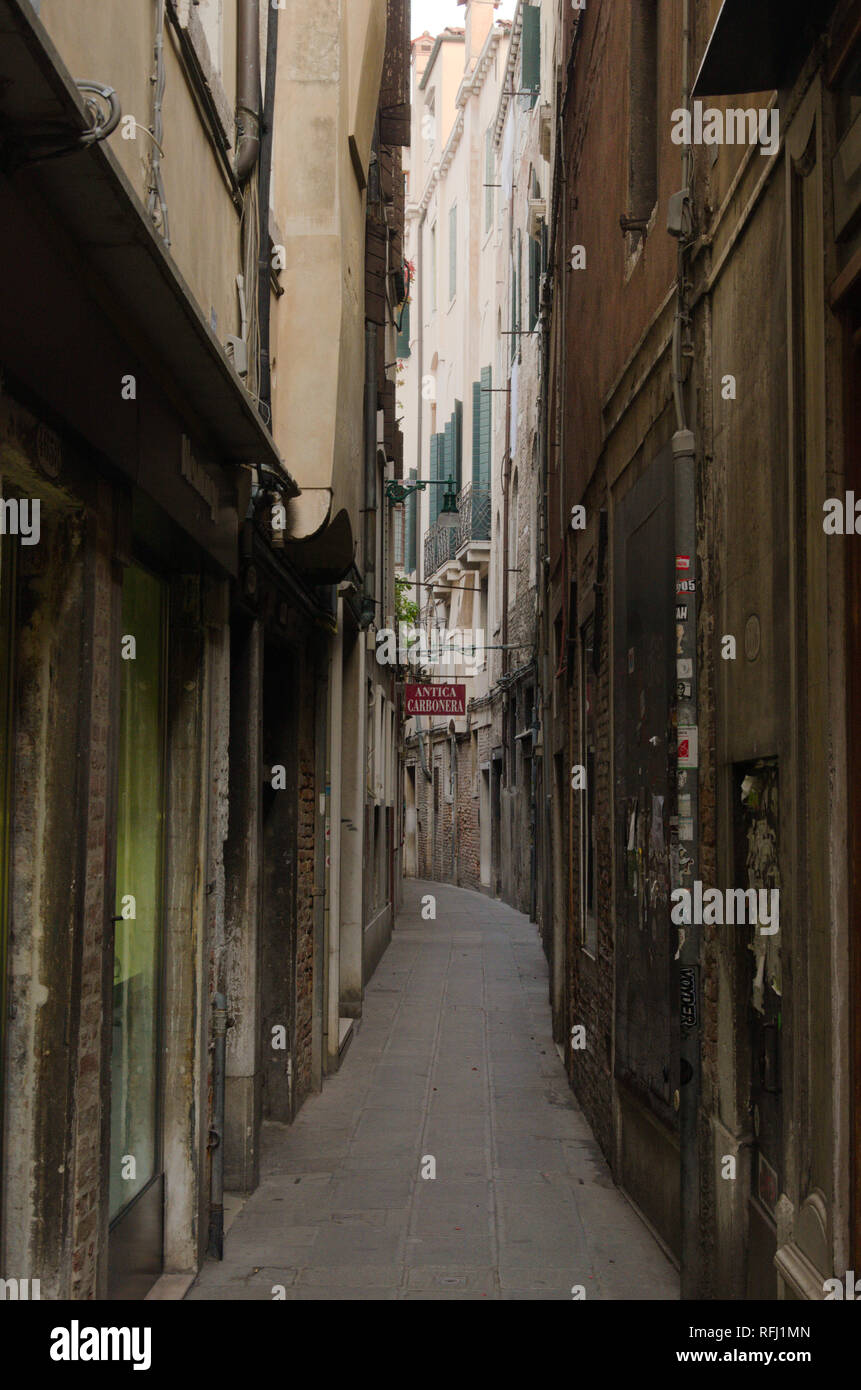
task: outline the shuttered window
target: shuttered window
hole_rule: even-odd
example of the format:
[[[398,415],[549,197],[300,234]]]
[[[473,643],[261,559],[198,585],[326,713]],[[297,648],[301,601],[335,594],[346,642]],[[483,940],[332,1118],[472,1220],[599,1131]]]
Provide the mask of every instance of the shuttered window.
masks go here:
[[[410,354],[410,305],[407,301],[403,306],[400,321],[400,326],[397,337],[396,356],[400,359],[408,358]]]
[[[451,477],[455,476],[456,466],[456,441],[455,420],[453,415],[445,427],[445,468],[440,477],[444,481]],[[442,493],[446,489],[437,489]]]
[[[393,538],[394,564],[396,570],[404,569],[405,559],[406,503],[403,507],[395,508],[390,512]]]
[[[529,320],[528,327],[531,332],[538,322],[539,312],[539,299],[540,279],[542,271],[542,243],[534,237],[529,237]]]
[[[531,103],[534,107],[540,86],[540,24],[541,14],[539,6],[533,5],[523,8],[523,23],[521,44],[522,64],[521,91],[532,93]]]
[[[454,423],[454,442],[455,446],[454,461],[454,474],[457,490],[461,490],[462,484],[463,429],[463,402],[456,399],[453,419]]]
[[[472,480],[474,487],[487,490],[490,486],[490,469],[492,402],[492,368],[482,368],[481,380],[473,384],[473,429],[472,452]]]
[[[439,479],[439,458],[440,434],[433,434],[430,440],[430,479],[433,484]],[[439,489],[435,486],[431,486],[429,490],[429,524],[433,525],[438,515],[438,497]]]

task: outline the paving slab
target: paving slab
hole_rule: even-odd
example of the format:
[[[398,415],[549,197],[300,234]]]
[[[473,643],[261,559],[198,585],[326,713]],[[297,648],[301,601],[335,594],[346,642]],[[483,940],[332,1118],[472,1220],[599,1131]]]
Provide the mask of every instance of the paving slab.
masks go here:
[[[678,1299],[678,1275],[669,1260],[618,1188],[570,1088],[551,1033],[547,969],[537,930],[524,916],[484,895],[409,879],[392,940],[370,985],[343,1065],[318,1096],[308,1098],[293,1125],[264,1124],[260,1187],[244,1201],[226,1236],[223,1262],[208,1261],[186,1296],[193,1300],[273,1300],[282,1289],[284,1300],[571,1300],[572,1286],[583,1285],[587,1299]],[[419,899],[431,892],[437,900],[437,921],[422,920]]]

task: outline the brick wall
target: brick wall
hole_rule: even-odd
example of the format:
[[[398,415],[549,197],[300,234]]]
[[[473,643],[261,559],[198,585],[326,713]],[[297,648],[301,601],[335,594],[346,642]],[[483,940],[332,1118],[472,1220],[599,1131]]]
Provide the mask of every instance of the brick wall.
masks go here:
[[[476,889],[480,886],[480,846],[479,801],[476,795],[478,772],[473,770],[473,739],[471,734],[460,739],[457,746],[458,759],[457,786],[457,813],[456,817],[457,833],[458,882],[461,886]]]
[[[578,658],[574,656],[574,676],[566,702],[570,716],[570,740],[565,757],[566,801],[572,829],[570,857],[572,912],[569,917],[568,974],[570,1025],[581,1024],[586,1028],[586,1049],[572,1050],[568,1038],[569,1074],[574,1090],[605,1153],[613,1161],[613,1107],[612,1040],[614,1021],[614,909],[612,897],[614,812],[611,779],[611,677],[608,612],[605,608],[596,696],[595,811],[597,825],[596,878],[597,949],[594,960],[581,945],[581,842],[587,831],[585,794],[570,789],[570,769],[581,761],[581,720]],[[572,554],[577,552],[578,593],[589,594],[595,581],[598,514],[605,501],[603,468],[594,480],[587,498],[587,516],[594,519],[577,547],[572,539]],[[574,652],[579,652],[579,632]]]

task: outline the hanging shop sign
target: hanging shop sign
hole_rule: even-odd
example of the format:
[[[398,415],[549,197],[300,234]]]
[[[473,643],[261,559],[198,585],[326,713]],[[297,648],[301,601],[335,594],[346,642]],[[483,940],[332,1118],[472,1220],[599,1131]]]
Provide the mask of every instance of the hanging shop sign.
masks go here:
[[[406,683],[405,688],[405,712],[407,716],[419,715],[434,716],[464,716],[466,712],[466,684],[414,684]]]

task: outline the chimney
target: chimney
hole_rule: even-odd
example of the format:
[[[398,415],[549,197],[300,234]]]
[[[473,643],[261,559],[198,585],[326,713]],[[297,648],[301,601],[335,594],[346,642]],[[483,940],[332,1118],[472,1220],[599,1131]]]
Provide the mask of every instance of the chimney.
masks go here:
[[[458,0],[458,4],[464,4],[466,9],[465,24],[465,71],[472,71],[487,37],[492,27],[499,0]]]
[[[416,84],[420,82],[426,67],[435,42],[434,37],[425,30],[423,34],[411,42]]]

